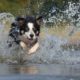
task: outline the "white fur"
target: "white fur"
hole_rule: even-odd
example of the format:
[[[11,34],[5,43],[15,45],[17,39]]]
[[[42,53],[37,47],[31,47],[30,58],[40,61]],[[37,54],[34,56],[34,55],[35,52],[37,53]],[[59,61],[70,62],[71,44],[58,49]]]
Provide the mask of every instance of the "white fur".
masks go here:
[[[25,35],[30,39],[30,37],[31,39],[30,34],[33,34],[33,39],[36,39],[36,36],[33,30],[34,26],[33,23],[29,22],[27,25],[29,29],[29,31],[24,33],[26,34]]]
[[[20,45],[25,51],[27,45],[23,42],[21,40]]]
[[[39,43],[38,42],[29,50],[28,54],[32,54],[32,53],[36,52],[39,47]]]
[[[35,52],[36,52],[39,47],[39,43],[37,42],[34,46],[29,49],[29,51],[27,51],[27,54],[31,54]],[[20,42],[21,47],[25,50],[27,49],[27,45],[23,42]]]
[[[29,29],[29,31],[28,32],[24,32],[26,33],[22,36],[27,37],[30,39],[30,34],[33,34],[34,35],[33,38],[34,39],[38,38],[37,37],[34,32],[33,30],[34,26],[34,24],[30,22],[27,24],[27,25]],[[37,48],[38,50],[39,45],[38,41],[33,47],[31,47],[27,53],[27,54],[31,54],[35,52],[36,52]],[[23,42],[20,42],[21,47],[25,50],[27,49],[27,45]]]
[[[30,30],[32,30],[33,27],[33,23],[29,23],[27,24]]]

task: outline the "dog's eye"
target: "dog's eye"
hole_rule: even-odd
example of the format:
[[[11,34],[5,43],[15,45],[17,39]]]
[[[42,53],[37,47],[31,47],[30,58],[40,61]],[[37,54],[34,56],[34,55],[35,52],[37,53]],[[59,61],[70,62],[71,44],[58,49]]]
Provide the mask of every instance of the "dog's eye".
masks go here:
[[[29,31],[29,28],[27,26],[26,31]]]
[[[36,30],[37,29],[33,28],[33,31],[36,32]]]

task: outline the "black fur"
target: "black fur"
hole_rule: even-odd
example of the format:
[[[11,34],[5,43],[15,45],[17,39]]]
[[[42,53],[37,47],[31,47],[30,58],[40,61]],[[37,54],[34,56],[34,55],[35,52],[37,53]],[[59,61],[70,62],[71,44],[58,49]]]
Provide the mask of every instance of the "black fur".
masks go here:
[[[33,30],[37,37],[38,35],[39,37],[40,31],[40,24],[37,23],[38,20],[42,19],[42,17],[40,17],[36,19],[37,18],[30,16],[28,16],[25,18],[20,17],[16,18],[15,22],[14,22],[11,24],[11,28],[9,32],[9,36],[13,38],[14,39],[14,43],[15,41],[18,45],[20,41],[19,36],[22,35],[29,30],[27,24],[30,22],[34,24],[34,26]]]

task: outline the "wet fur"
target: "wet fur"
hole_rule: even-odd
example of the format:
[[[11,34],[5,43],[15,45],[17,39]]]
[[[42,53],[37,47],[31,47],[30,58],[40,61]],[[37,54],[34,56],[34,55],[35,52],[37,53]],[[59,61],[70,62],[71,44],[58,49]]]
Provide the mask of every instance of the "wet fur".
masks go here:
[[[18,17],[14,23],[12,23],[12,26],[16,26],[16,24],[19,28],[20,26],[20,33],[19,37],[21,41],[20,40],[19,44],[24,50],[28,50],[28,52],[26,53],[31,54],[35,52],[37,52],[35,51],[39,48],[38,37],[39,39],[40,29],[40,24],[42,17],[41,16],[37,18],[30,16],[25,17],[27,18]],[[33,41],[31,44],[31,42],[29,42],[32,41],[33,38]],[[30,44],[32,46],[27,46]],[[35,43],[36,38],[37,40]],[[29,41],[29,38],[30,40],[30,41]],[[28,38],[28,41],[27,39]],[[27,43],[28,43],[28,44],[27,45]]]

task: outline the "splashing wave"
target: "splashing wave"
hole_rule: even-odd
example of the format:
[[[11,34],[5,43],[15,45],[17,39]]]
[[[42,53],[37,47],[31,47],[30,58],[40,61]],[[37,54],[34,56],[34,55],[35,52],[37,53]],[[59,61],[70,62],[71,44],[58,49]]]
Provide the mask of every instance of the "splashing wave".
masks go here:
[[[80,51],[78,50],[76,51],[72,49],[70,50],[66,50],[61,47],[61,45],[63,45],[67,43],[67,39],[66,38],[64,39],[57,37],[53,35],[49,35],[51,34],[47,33],[44,39],[40,41],[40,47],[39,49],[35,54],[29,55],[26,54],[24,58],[24,54],[21,48],[20,47],[15,45],[15,44],[10,48],[8,48],[7,39],[8,41],[8,32],[9,30],[6,31],[5,25],[2,25],[1,23],[0,28],[0,55],[1,55],[8,58],[10,57],[10,60],[11,58],[14,62],[14,60],[18,60],[18,58],[21,58],[22,60],[21,56],[26,60],[29,62],[44,63],[64,63],[69,64],[69,63],[71,64],[76,63],[80,63],[80,53],[79,55]],[[15,17],[11,17],[11,19],[13,18]]]

